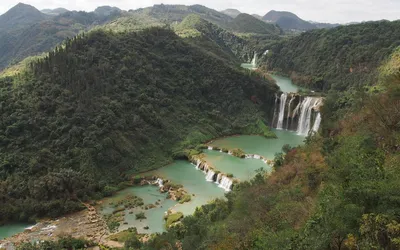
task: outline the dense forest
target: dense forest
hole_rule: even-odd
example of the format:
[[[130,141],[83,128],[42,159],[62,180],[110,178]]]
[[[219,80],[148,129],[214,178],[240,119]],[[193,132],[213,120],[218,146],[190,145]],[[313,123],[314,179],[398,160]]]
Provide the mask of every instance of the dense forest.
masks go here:
[[[96,31],[66,41],[65,46],[58,47],[44,58],[30,64],[29,69],[11,78],[0,78],[0,109],[1,113],[0,132],[0,198],[2,205],[0,209],[0,221],[34,219],[41,216],[57,216],[80,208],[80,201],[108,195],[123,187],[129,178],[128,172],[133,173],[163,166],[172,160],[172,155],[180,155],[182,150],[211,138],[238,133],[263,133],[263,128],[256,126],[260,120],[271,115],[277,86],[256,74],[250,74],[228,65],[221,60],[187,43],[170,30],[159,28],[153,28],[137,33],[116,33]]]
[[[399,191],[400,169],[399,141],[400,137],[400,49],[398,49],[387,63],[380,68],[380,76],[375,85],[379,91],[367,94],[363,89],[352,93],[355,98],[343,106],[343,99],[337,97],[340,93],[332,90],[327,97],[322,111],[324,122],[322,136],[317,135],[306,138],[306,145],[291,149],[285,146],[283,163],[278,161],[274,164],[275,172],[270,176],[261,171],[253,180],[236,185],[234,191],[226,195],[227,200],[217,200],[196,210],[193,216],[188,216],[179,224],[141,246],[141,249],[227,249],[383,249],[400,249],[400,195]],[[133,237],[125,243],[126,249],[138,240]]]
[[[373,84],[378,78],[378,73],[377,69],[382,63],[400,43],[400,21],[388,22],[390,21],[381,21],[379,22],[369,22],[355,25],[343,26],[327,30],[323,29],[310,31],[282,42],[273,44],[269,49],[270,53],[263,63],[268,70],[272,70],[290,76],[295,83],[318,90],[325,90],[333,89],[342,91],[351,87],[359,87]]]

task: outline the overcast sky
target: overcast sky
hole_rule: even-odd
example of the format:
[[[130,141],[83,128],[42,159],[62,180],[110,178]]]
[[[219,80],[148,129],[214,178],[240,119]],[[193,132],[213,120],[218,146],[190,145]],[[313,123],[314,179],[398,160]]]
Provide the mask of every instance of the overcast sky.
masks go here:
[[[382,19],[393,20],[400,19],[400,0],[166,0],[162,1],[142,0],[23,0],[24,3],[32,5],[39,9],[63,7],[72,10],[81,10],[90,11],[94,10],[97,6],[108,5],[116,6],[124,10],[135,9],[161,3],[168,4],[184,4],[186,5],[199,4],[218,10],[222,10],[228,8],[235,8],[246,13],[263,15],[272,10],[283,10],[293,12],[303,19],[324,22],[336,22],[343,23],[355,21],[380,20]],[[2,14],[22,0],[0,0],[0,14]]]

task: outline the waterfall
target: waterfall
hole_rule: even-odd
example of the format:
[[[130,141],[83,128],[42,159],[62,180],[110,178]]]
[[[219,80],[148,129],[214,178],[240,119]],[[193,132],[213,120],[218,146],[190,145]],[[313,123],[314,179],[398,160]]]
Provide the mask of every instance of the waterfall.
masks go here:
[[[201,160],[199,159],[197,159],[197,163],[196,168],[197,170],[201,169],[199,167],[201,163]]]
[[[231,187],[233,182],[232,181],[231,179],[225,176],[222,176],[222,177],[219,187],[224,189],[226,191],[231,191]]]
[[[287,93],[282,93],[281,97],[280,98],[280,107],[279,114],[278,118],[277,129],[282,129],[284,117],[286,101],[287,99]]]
[[[270,126],[274,126],[276,118],[277,108],[278,95],[276,93],[275,96],[275,100],[274,109],[273,116],[272,125]]]
[[[258,53],[254,52],[254,56],[251,62],[251,63],[254,69],[255,68],[257,67],[257,54]]]
[[[300,99],[299,102],[295,109],[294,110],[292,115],[292,119],[297,115],[300,109],[302,101],[301,103]]]
[[[232,151],[228,151],[229,156],[230,155],[233,155]]]
[[[321,120],[321,115],[318,111],[316,118],[314,122],[313,129],[312,127],[313,132],[317,133],[319,129],[322,118]]]
[[[291,105],[295,98],[295,94],[294,96],[293,94],[289,102],[288,109],[287,121],[286,125],[286,129],[289,129],[289,124],[291,109]]]
[[[213,150],[213,147],[212,146],[208,146],[208,150]]]
[[[261,159],[261,156],[259,155],[253,155],[253,158],[256,159]]]
[[[216,181],[215,183],[217,184],[221,184],[220,183],[222,177],[222,175],[220,172],[217,176]]]
[[[315,98],[310,97],[306,97],[304,101],[302,102],[300,116],[298,126],[297,133],[301,135],[307,135],[310,130],[312,110],[320,103],[320,100]]]
[[[207,181],[212,182],[215,174],[215,172],[211,170],[210,169],[207,173],[206,178]]]
[[[163,187],[163,180],[159,178],[157,178],[156,182],[155,180],[155,185],[156,183],[159,187]]]
[[[264,56],[268,54],[269,52],[268,48],[263,54]]]

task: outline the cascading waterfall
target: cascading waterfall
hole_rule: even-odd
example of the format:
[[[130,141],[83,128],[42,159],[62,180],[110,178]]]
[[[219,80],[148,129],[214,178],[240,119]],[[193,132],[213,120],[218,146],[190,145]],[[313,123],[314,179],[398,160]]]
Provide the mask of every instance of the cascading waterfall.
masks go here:
[[[156,183],[159,187],[163,187],[163,180],[161,178],[157,178],[156,182],[155,180],[155,185]]]
[[[320,101],[316,98],[308,97],[307,96],[303,102],[302,101],[301,107],[301,111],[298,126],[297,133],[300,135],[307,135],[310,130],[311,124],[311,119],[312,111],[315,106]]]
[[[313,129],[312,127],[313,132],[317,133],[319,129],[322,118],[321,120],[321,115],[318,111],[316,118],[314,122]]]
[[[257,67],[257,54],[258,53],[254,52],[254,56],[251,62],[251,63],[254,69],[255,68]]]
[[[282,129],[283,125],[284,116],[286,103],[287,97],[287,93],[282,93],[282,94],[280,98],[280,107],[279,114],[278,118],[277,129]]]
[[[214,179],[215,172],[211,170],[210,170],[207,172],[206,179],[208,182],[213,182],[213,177]]]
[[[277,102],[279,98],[277,94],[275,94],[275,101],[274,108],[273,117],[272,124],[276,124],[275,123],[277,112]]]
[[[196,169],[199,170],[200,168],[199,167],[201,163],[201,160],[199,159],[197,159]]]
[[[291,105],[295,98],[295,94],[294,96],[293,94],[289,102],[288,107],[288,112],[286,125],[286,129],[290,128],[289,127],[289,123],[291,110]]]
[[[233,183],[231,179],[225,176],[222,176],[221,183],[220,181],[219,187],[224,189],[226,191],[231,191],[231,187]]]
[[[213,150],[213,147],[212,146],[208,146],[208,150]]]
[[[216,182],[214,183],[219,184],[220,183],[222,176],[222,174],[220,173],[217,175]]]

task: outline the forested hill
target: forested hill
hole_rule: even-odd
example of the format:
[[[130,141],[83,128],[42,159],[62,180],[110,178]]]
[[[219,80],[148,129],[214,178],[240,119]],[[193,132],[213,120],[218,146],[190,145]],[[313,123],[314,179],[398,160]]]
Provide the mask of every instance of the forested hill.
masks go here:
[[[295,83],[320,90],[327,90],[331,88],[342,90],[352,87],[363,86],[373,83],[377,78],[378,73],[377,69],[400,43],[400,21],[381,21],[379,22],[371,22],[354,25],[343,26],[327,30],[315,30],[307,32],[286,41],[276,44],[270,48],[270,52],[265,62],[264,62],[268,70],[274,70],[291,76]]]
[[[180,23],[174,27],[175,32],[189,42],[197,46],[201,49],[209,53],[213,53],[215,56],[225,60],[227,63],[238,64],[242,61],[250,61],[255,49],[249,46],[249,42],[237,36],[232,33],[221,28],[214,24],[203,19],[199,16],[194,14],[188,16]]]
[[[161,166],[171,161],[171,155],[180,155],[183,149],[212,138],[235,133],[261,133],[265,127],[259,127],[261,117],[270,117],[273,107],[276,86],[258,77],[227,65],[221,60],[185,42],[171,31],[165,29],[154,28],[138,33],[114,33],[98,31],[67,41],[65,47],[59,47],[45,58],[33,63],[27,71],[12,78],[0,78],[0,121],[0,221],[33,219],[38,216],[53,216],[79,209],[79,201],[111,194],[118,186],[123,188],[127,170],[132,173]]]

